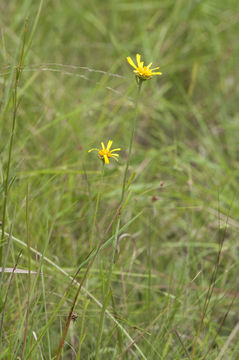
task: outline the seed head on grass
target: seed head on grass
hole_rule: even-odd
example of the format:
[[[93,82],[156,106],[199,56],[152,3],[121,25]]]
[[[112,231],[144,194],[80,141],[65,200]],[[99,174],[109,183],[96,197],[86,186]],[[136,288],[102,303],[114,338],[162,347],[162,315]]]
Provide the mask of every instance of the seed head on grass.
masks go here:
[[[145,63],[141,61],[141,55],[139,54],[136,55],[137,65],[135,64],[131,58],[132,57],[127,57],[127,59],[128,63],[136,70],[133,70],[136,75],[136,78],[139,80],[149,80],[154,75],[162,75],[162,73],[160,72],[154,72],[152,71],[157,70],[160,68],[158,67],[151,69],[150,68],[152,64],[152,61],[149,65],[145,66],[144,64]]]
[[[113,142],[114,141],[109,140],[106,149],[103,142],[101,142],[102,149],[94,148],[89,150],[88,152],[95,151],[95,150],[98,151],[98,155],[100,159],[104,161],[105,164],[109,164],[109,158],[114,158],[117,162],[118,160],[117,158],[120,156],[114,152],[116,151],[120,151],[122,149],[118,148],[110,150],[111,146]]]

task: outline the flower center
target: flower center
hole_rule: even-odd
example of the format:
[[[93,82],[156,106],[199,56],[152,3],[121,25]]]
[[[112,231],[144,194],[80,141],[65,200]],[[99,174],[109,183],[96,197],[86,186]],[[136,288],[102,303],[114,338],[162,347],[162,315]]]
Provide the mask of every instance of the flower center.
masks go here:
[[[138,67],[137,69],[138,73],[146,77],[150,77],[152,75],[152,71],[146,66],[142,67]]]
[[[98,153],[101,158],[104,158],[105,154],[108,158],[111,157],[111,152],[110,151],[106,149],[103,149],[98,152]]]

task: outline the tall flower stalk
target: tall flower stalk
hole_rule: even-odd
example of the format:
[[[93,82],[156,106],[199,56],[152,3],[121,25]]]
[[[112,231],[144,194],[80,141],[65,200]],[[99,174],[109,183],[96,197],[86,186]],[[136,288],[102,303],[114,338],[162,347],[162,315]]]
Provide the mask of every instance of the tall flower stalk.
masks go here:
[[[111,296],[111,289],[112,275],[115,258],[117,247],[117,243],[119,232],[121,217],[121,210],[124,200],[126,190],[126,186],[128,173],[131,157],[133,142],[136,129],[137,118],[141,92],[143,82],[150,79],[154,75],[160,75],[163,73],[159,72],[154,73],[151,71],[159,69],[158,68],[150,69],[152,62],[148,66],[144,66],[144,62],[141,61],[141,57],[138,53],[136,56],[137,61],[137,65],[135,65],[131,58],[127,56],[127,60],[131,66],[135,69],[134,72],[136,76],[137,88],[137,93],[135,107],[135,114],[131,130],[129,142],[128,153],[127,160],[125,168],[120,201],[119,209],[117,217],[113,243],[112,246],[112,252],[110,265],[108,273],[104,299],[100,317],[98,333],[96,348],[95,356],[95,360],[98,360],[103,330],[104,321],[105,313],[107,306]]]

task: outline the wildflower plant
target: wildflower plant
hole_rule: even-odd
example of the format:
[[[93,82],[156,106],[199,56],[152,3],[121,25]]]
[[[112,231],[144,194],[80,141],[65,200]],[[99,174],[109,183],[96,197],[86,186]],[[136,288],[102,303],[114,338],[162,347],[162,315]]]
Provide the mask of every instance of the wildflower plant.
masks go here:
[[[138,86],[135,109],[135,115],[134,119],[132,123],[131,132],[129,142],[128,155],[125,168],[123,181],[122,188],[120,204],[119,210],[116,219],[116,223],[114,237],[112,247],[112,254],[111,261],[108,273],[105,294],[99,324],[98,334],[97,338],[95,356],[95,360],[98,360],[100,351],[100,347],[103,329],[104,319],[105,313],[109,298],[112,278],[112,274],[116,252],[120,226],[121,218],[121,213],[120,209],[122,209],[124,205],[124,200],[126,188],[127,179],[128,171],[132,149],[134,135],[136,127],[136,123],[138,112],[138,108],[142,84],[144,80],[148,80],[154,75],[161,75],[161,72],[152,72],[155,70],[159,69],[159,67],[153,68],[155,69],[150,69],[152,62],[147,66],[141,61],[141,57],[138,53],[136,56],[137,66],[130,57],[127,57],[127,60],[131,66],[135,69],[134,72],[136,75],[136,79]],[[88,151],[97,150],[100,158],[107,164],[109,163],[109,158],[111,157],[118,156],[118,154],[113,154],[114,151],[118,151],[119,149],[110,150],[111,144],[112,146],[112,141],[109,141],[106,149],[103,142],[102,144],[102,150],[96,149],[92,149]]]
[[[101,142],[102,149],[94,148],[90,149],[88,152],[94,151],[98,151],[98,154],[99,158],[103,160],[104,164],[109,164],[109,158],[113,158],[114,160],[118,161],[118,159],[119,155],[116,153],[114,152],[119,151],[122,149],[118,148],[110,150],[111,147],[113,142],[112,140],[109,140],[106,148],[103,142]]]
[[[134,69],[138,86],[135,109],[135,115],[132,124],[129,142],[128,155],[125,168],[122,186],[121,196],[119,208],[117,211],[117,215],[115,219],[115,228],[112,246],[112,255],[107,278],[105,293],[102,309],[99,322],[98,334],[96,343],[95,360],[99,359],[101,341],[105,314],[110,294],[113,267],[117,247],[121,218],[121,209],[123,208],[126,189],[127,178],[134,136],[136,128],[136,121],[137,119],[139,102],[142,84],[145,80],[149,80],[155,75],[162,75],[162,72],[153,72],[159,69],[159,67],[151,69],[152,61],[149,65],[145,66],[143,61],[141,61],[141,55],[137,53],[136,58],[137,64],[134,63],[130,56],[126,57],[128,62]],[[99,158],[103,161],[101,181],[96,201],[96,205],[93,220],[92,230],[90,238],[90,249],[92,249],[97,215],[98,211],[102,185],[104,176],[104,165],[109,163],[111,158],[118,161],[119,154],[115,153],[121,150],[120,148],[111,149],[113,141],[109,140],[106,147],[103,141],[101,144],[102,149],[94,148],[88,150],[88,152],[97,151]]]
[[[136,57],[137,65],[133,62],[132,58],[128,56],[127,59],[128,63],[136,70],[133,70],[136,76],[136,79],[139,80],[144,81],[142,80],[147,80],[151,79],[152,76],[157,75],[162,75],[162,73],[160,72],[154,72],[152,71],[157,70],[160,68],[158,67],[151,69],[150,68],[152,65],[152,61],[149,65],[145,66],[143,61],[141,61],[141,56],[140,54],[136,54]]]

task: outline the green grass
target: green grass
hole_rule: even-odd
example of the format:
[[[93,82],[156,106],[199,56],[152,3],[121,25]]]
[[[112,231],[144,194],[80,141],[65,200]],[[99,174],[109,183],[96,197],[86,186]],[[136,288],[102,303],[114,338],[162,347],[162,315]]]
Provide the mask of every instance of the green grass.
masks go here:
[[[239,5],[237,0],[125,1],[110,0],[54,1],[14,0],[0,4],[1,37],[0,56],[0,123],[1,127],[0,156],[1,194],[0,213],[3,218],[10,140],[14,108],[17,112],[8,184],[5,231],[1,244],[4,267],[21,269],[29,272],[4,273],[1,285],[0,359],[56,359],[66,324],[77,290],[81,287],[73,311],[78,316],[76,321],[70,321],[59,359],[93,359],[202,360],[239,360],[238,286],[238,233],[239,229],[238,174],[239,161],[238,144],[239,123],[238,98]],[[137,85],[126,57],[140,53],[147,64],[152,61],[164,74],[143,84],[128,176],[134,175],[126,193],[127,202],[121,212],[116,255],[113,248],[117,233],[117,219],[112,223],[120,202],[132,124],[134,120]],[[119,163],[112,162],[105,168],[103,182],[101,186],[101,164],[96,153],[87,150],[113,139],[113,147],[121,147]],[[17,90],[17,108],[14,103],[15,71],[23,44],[24,23],[28,16],[28,24],[22,70]],[[100,186],[101,190],[91,253],[91,241],[96,203]]]

